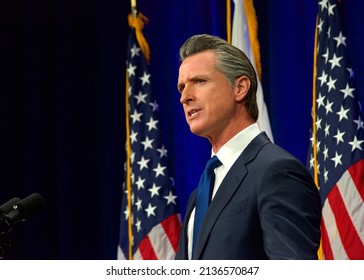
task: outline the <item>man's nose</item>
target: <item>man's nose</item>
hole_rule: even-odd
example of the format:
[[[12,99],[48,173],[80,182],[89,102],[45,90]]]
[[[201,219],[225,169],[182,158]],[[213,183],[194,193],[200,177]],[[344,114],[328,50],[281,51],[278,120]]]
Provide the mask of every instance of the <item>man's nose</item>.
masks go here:
[[[180,103],[184,104],[188,104],[190,102],[194,100],[194,98],[193,91],[187,86],[185,86],[185,87],[181,93]]]

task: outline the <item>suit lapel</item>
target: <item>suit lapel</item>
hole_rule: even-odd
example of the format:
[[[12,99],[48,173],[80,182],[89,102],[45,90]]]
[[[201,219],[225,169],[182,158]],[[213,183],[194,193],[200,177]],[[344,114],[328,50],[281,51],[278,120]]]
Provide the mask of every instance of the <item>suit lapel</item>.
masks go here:
[[[196,188],[191,194],[187,204],[185,216],[182,226],[182,229],[180,237],[180,243],[183,245],[178,248],[182,251],[180,253],[182,258],[183,259],[188,260],[188,222],[189,224],[191,214],[195,206],[196,192]]]
[[[194,259],[198,259],[204,247],[210,233],[217,219],[222,211],[228,203],[247,174],[246,164],[255,158],[259,151],[265,144],[270,143],[269,139],[264,132],[255,137],[238,158],[229,171],[222,182],[216,194],[209,207],[200,230],[199,239],[196,245]]]

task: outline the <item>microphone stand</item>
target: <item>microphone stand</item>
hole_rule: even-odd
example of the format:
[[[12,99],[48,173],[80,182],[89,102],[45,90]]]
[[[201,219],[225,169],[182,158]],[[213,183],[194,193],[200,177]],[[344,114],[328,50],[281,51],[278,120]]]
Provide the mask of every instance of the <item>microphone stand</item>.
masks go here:
[[[0,238],[0,260],[4,259],[5,257],[5,248],[9,247],[11,246],[10,241],[10,240],[7,235],[1,235]]]
[[[33,193],[24,199],[14,198],[10,200],[6,203],[0,206],[0,259],[3,259],[5,254],[5,248],[11,246],[11,242],[7,235],[12,231],[13,225],[21,221],[25,221],[37,211],[44,206],[44,200],[38,193]]]
[[[10,239],[8,235],[11,230],[11,228],[9,228],[9,224],[7,223],[6,219],[3,218],[1,214],[0,217],[0,260],[5,258],[5,250],[6,248],[11,246],[11,244]],[[5,225],[6,229],[3,230],[3,225]]]

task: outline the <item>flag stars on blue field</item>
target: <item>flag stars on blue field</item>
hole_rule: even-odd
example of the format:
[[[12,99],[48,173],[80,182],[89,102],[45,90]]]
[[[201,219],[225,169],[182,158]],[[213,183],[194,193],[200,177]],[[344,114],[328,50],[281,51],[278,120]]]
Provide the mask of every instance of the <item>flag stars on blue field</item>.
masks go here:
[[[333,113],[332,107],[334,103],[335,102],[330,102],[327,98],[325,107],[326,111],[326,115],[330,114],[328,113]]]
[[[345,46],[346,46],[346,37],[344,36],[343,35],[341,31],[340,32],[339,36],[332,38],[337,41],[337,46],[338,48],[341,44]]]
[[[145,84],[149,84],[150,82],[150,74],[149,74],[146,72],[145,71],[142,77],[140,77],[141,82],[142,80],[142,85],[144,86]]]
[[[141,142],[144,147],[144,151],[146,151],[148,148],[153,149],[153,146],[152,145],[154,141],[154,139],[149,139],[149,137],[147,136],[144,141]]]
[[[131,144],[132,144],[136,142],[137,142],[137,138],[138,132],[137,132],[133,130],[132,129],[130,136]]]
[[[324,69],[322,72],[322,75],[319,77],[318,78],[321,82],[320,86],[324,86],[322,85],[327,83],[327,81],[328,75],[326,73]],[[320,95],[321,97],[321,94]]]
[[[135,153],[133,152],[131,152],[130,159],[132,165],[135,161]]]
[[[326,124],[325,127],[324,131],[325,133],[325,137],[329,136],[330,134],[330,127],[331,125],[330,124]]]
[[[128,88],[128,96],[130,97],[131,96],[133,91],[131,86],[129,87]]]
[[[352,147],[351,151],[354,151],[356,149],[363,150],[361,146],[361,145],[364,141],[364,140],[358,140],[356,135],[355,134],[353,141],[350,141],[349,143]]]
[[[149,122],[146,123],[146,124],[148,127],[148,131],[151,131],[153,129],[157,130],[157,128],[158,120],[155,120],[151,117],[149,121]]]
[[[158,103],[155,101],[148,104],[150,104],[151,105],[153,112],[158,111],[159,107]]]
[[[127,220],[129,217],[129,210],[127,206],[124,212],[125,216],[125,220]],[[134,202],[134,194],[132,194],[131,197],[131,201]],[[125,191],[126,196],[127,195],[127,191]],[[132,218],[133,220],[133,215]]]
[[[126,208],[125,212],[124,210],[125,220],[128,220],[129,214],[128,208]]]
[[[328,88],[328,92],[330,92],[333,88],[335,91],[336,87],[335,84],[337,80],[338,79],[332,79],[331,75],[329,78],[329,82],[327,84]]]
[[[147,190],[151,193],[151,197],[152,199],[154,195],[159,196],[159,190],[161,187],[162,186],[157,186],[154,182],[152,188],[150,188]]]
[[[138,198],[136,203],[135,204],[137,211],[140,211],[142,208],[142,200],[139,198]]]
[[[339,121],[340,123],[343,119],[347,119],[348,121],[348,117],[347,113],[351,110],[349,109],[345,109],[341,104],[340,111],[336,113],[339,117]]]
[[[323,176],[324,178],[324,182],[327,183],[327,182],[329,179],[328,180],[328,175],[329,171],[325,168],[324,167],[324,172]]]
[[[144,169],[143,168],[149,169],[148,168],[148,161],[149,163],[150,159],[145,159],[144,156],[142,156],[140,161],[136,162],[138,163],[140,167],[140,171]]]
[[[345,133],[346,132],[342,132],[338,129],[340,128],[337,129],[337,134],[333,136],[335,137],[333,138],[336,138],[337,142],[336,144],[338,145],[341,141],[342,142],[344,143],[343,137]]]
[[[148,218],[151,216],[155,216],[155,214],[156,216],[155,211],[157,207],[156,206],[152,206],[151,203],[149,203],[147,209],[146,207],[145,211],[147,214]]]
[[[330,4],[329,2],[328,7],[328,15],[331,16],[329,15],[334,15],[334,9],[336,6],[336,4]]]
[[[349,78],[354,78],[354,72],[352,68],[350,67],[345,69],[349,72]]]
[[[324,157],[324,161],[326,161],[328,158],[329,157],[328,152],[328,148],[325,144],[323,153]]]
[[[141,122],[141,115],[142,117],[143,113],[138,113],[137,110],[134,110],[133,114],[129,116],[132,118],[133,124],[135,124],[137,122]]]
[[[316,101],[319,109],[321,106],[325,106],[324,103],[325,97],[320,93],[319,92],[319,96],[317,100]]]
[[[359,120],[354,120],[353,122],[357,124],[357,130],[364,129],[364,123],[361,119],[361,117],[359,114],[358,119]]]
[[[339,63],[342,58],[343,57],[337,57],[335,53],[333,54],[333,58],[329,60],[329,61],[331,65],[331,69],[332,71],[335,67],[335,66],[340,68],[341,67],[340,63]]]
[[[327,63],[329,56],[329,50],[327,49],[326,53],[322,54],[322,57],[326,58],[325,59],[325,63]],[[322,87],[322,84],[321,85]]]
[[[161,175],[164,176],[165,176],[164,171],[166,168],[166,166],[162,166],[160,165],[162,164],[158,163],[157,167],[152,170],[155,171],[155,176],[156,178]]]
[[[349,96],[353,98],[354,98],[353,92],[355,89],[350,87],[348,83],[347,82],[346,87],[347,88],[340,90],[343,94],[344,92],[344,99],[345,99]]]
[[[138,175],[138,180],[134,183],[137,185],[137,189],[140,190],[145,188],[144,183],[145,183],[145,179],[143,179],[139,176]]]
[[[342,160],[341,162],[342,154],[339,155],[336,150],[335,155],[336,156],[331,159],[335,164],[335,166],[336,168],[338,164],[342,165]]]
[[[137,67],[133,65],[130,63],[129,62],[127,69],[128,76],[130,77],[134,75],[135,77],[135,71]],[[131,86],[130,89],[131,91]]]
[[[138,95],[135,95],[134,97],[137,101],[137,105],[139,105],[141,103],[146,103],[146,99],[148,94],[147,93],[143,94],[142,91],[139,91]]]
[[[176,205],[177,204],[176,202],[177,196],[172,193],[172,191],[170,191],[168,195],[169,196],[164,196],[164,197],[167,201],[167,205],[171,204],[171,203]]]
[[[137,221],[135,224],[135,226],[137,230],[137,232],[140,232],[141,230],[141,222],[138,218]]]
[[[131,57],[134,58],[135,56],[139,56],[140,54],[141,49],[134,44],[132,48],[130,50]]]
[[[165,157],[167,157],[167,154],[168,150],[166,149],[165,148],[163,144],[162,147],[159,149],[156,150],[159,152],[160,156],[160,158]]]
[[[321,125],[322,119],[321,120],[318,116],[316,123],[316,125],[317,129],[321,129]]]
[[[322,12],[324,9],[327,9],[328,0],[323,0],[318,3],[320,5],[321,9]]]

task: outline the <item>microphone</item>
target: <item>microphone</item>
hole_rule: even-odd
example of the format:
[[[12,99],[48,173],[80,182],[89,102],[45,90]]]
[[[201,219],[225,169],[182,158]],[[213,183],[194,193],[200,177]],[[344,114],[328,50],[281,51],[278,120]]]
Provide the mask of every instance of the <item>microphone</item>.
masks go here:
[[[0,213],[5,214],[9,213],[13,208],[13,207],[16,203],[20,201],[20,199],[21,198],[15,197],[11,199],[7,202],[0,206]]]
[[[8,232],[12,229],[13,225],[20,221],[25,221],[32,216],[43,207],[44,207],[45,203],[43,197],[37,193],[33,193],[27,197],[22,200],[16,197],[10,200],[4,204],[0,207],[0,235]]]

